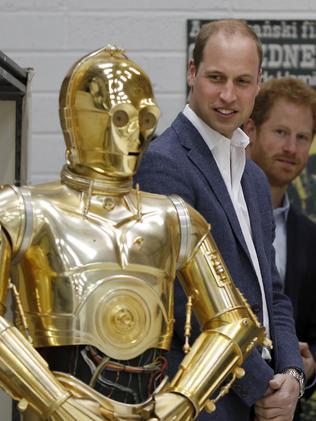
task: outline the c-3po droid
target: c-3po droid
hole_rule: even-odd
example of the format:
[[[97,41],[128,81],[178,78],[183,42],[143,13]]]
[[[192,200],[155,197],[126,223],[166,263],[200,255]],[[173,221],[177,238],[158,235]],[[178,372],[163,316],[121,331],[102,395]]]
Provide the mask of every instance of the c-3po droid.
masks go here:
[[[60,180],[48,184],[22,187],[4,186],[0,193],[1,250],[0,255],[0,301],[3,316],[8,288],[13,289],[15,300],[15,328],[0,317],[0,385],[16,400],[25,420],[193,420],[202,409],[214,410],[216,401],[228,391],[232,382],[243,374],[241,364],[254,347],[265,343],[264,330],[235,286],[209,232],[209,226],[199,214],[178,197],[167,197],[142,192],[132,186],[132,178],[147,143],[155,130],[159,116],[150,81],[142,69],[117,48],[107,47],[88,55],[77,62],[64,79],[60,93],[60,116],[67,149],[67,162],[62,170]],[[169,381],[165,379],[166,355],[171,343],[173,330],[174,282],[177,274],[188,297],[185,331],[185,356],[174,378]],[[202,334],[189,346],[190,322],[192,309],[200,322]],[[209,402],[208,397],[215,391],[217,397]]]

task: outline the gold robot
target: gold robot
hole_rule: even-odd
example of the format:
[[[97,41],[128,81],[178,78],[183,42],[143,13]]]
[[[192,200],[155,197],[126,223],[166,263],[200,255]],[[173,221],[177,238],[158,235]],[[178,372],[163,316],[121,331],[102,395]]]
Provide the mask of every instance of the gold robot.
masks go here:
[[[145,193],[133,188],[132,179],[142,154],[157,125],[159,112],[148,77],[139,66],[127,58],[122,50],[109,46],[84,57],[71,68],[62,84],[60,94],[60,119],[66,142],[67,162],[61,172],[60,181],[27,187],[3,186],[0,192],[0,310],[0,386],[16,401],[25,420],[83,421],[90,420],[193,420],[203,408],[212,412],[218,399],[228,391],[233,381],[243,375],[242,363],[254,347],[266,343],[264,331],[241,294],[236,288],[209,232],[209,226],[199,214],[178,197],[168,197]],[[188,297],[184,335],[184,358],[174,378],[166,380],[166,354],[170,346],[173,332],[174,282],[177,275]],[[193,344],[189,344],[191,313],[193,309],[201,326],[201,334]],[[4,319],[6,301],[9,289],[14,294],[14,327]],[[207,398],[214,392],[216,397],[211,401]]]

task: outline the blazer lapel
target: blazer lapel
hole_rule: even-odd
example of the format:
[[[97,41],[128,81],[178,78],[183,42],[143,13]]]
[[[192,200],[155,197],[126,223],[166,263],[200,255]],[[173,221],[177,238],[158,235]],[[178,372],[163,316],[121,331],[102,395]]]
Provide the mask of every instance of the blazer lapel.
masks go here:
[[[251,262],[251,260],[247,246],[243,236],[239,222],[235,210],[223,179],[221,175],[215,160],[210,150],[200,134],[186,117],[181,113],[175,121],[173,125],[178,134],[180,141],[184,148],[186,148],[188,157],[201,173],[206,180],[224,211],[230,224],[231,228],[244,251]]]
[[[268,267],[266,259],[266,253],[264,247],[264,241],[262,236],[260,216],[261,211],[258,207],[258,202],[256,199],[256,192],[254,191],[254,187],[251,181],[251,177],[246,168],[242,178],[242,186],[245,199],[247,205],[250,222],[251,229],[252,233],[252,237],[256,251],[260,267],[262,278],[266,290],[267,286],[264,282],[265,279],[269,279],[269,276],[266,276],[266,268]]]

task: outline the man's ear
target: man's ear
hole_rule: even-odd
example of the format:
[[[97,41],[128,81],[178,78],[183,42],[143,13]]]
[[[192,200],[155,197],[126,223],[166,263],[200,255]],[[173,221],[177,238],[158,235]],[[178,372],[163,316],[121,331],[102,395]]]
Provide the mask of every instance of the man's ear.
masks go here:
[[[193,59],[190,59],[188,64],[187,79],[188,86],[191,88],[193,87],[196,74],[197,70]]]
[[[257,89],[257,95],[259,92],[261,87],[262,81],[262,69],[261,67],[258,74]]]
[[[251,155],[256,137],[256,127],[254,121],[250,118],[244,123],[243,127],[243,131],[248,135],[249,139],[249,143],[246,149],[246,153],[247,157],[251,159]]]
[[[250,140],[250,144],[255,138],[256,134],[256,127],[254,121],[250,118],[244,123],[243,128],[244,132],[247,134]]]

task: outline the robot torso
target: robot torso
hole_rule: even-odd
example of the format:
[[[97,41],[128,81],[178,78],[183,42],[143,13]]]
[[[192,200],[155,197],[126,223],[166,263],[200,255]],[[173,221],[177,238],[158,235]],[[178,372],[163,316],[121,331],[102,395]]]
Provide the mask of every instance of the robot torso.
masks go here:
[[[1,192],[2,202],[6,202],[4,208],[12,210],[1,215],[1,222],[10,236],[15,256],[11,277],[17,286],[30,333],[36,347],[82,344],[91,344],[110,357],[121,359],[130,359],[151,348],[169,349],[173,327],[173,287],[181,241],[179,218],[176,208],[169,198],[141,192],[141,216],[137,211],[137,200],[135,190],[120,196],[109,196],[94,194],[89,198],[88,209],[85,194],[60,183],[51,183],[22,189],[7,187]],[[16,323],[21,329],[19,313],[16,313]]]

